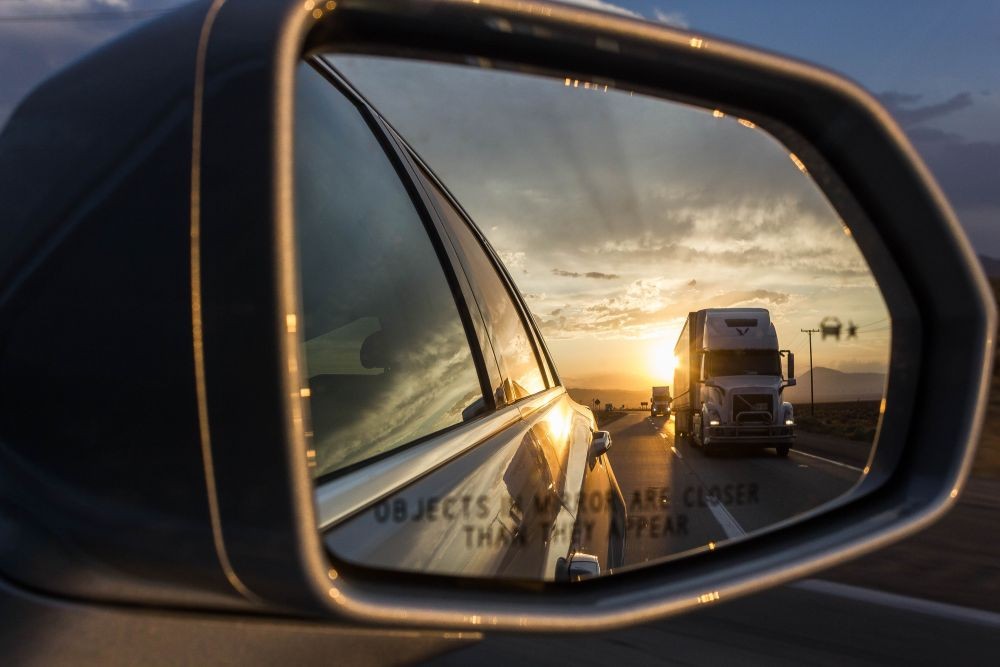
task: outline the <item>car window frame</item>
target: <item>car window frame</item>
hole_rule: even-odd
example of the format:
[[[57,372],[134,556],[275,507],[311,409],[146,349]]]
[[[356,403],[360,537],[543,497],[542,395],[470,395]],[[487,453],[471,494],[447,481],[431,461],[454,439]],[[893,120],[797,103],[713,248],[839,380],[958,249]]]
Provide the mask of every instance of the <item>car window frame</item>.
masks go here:
[[[394,138],[399,141],[417,173],[417,182],[424,188],[423,178],[432,187],[436,187],[462,220],[479,244],[488,262],[498,276],[514,308],[531,344],[536,364],[546,387],[541,391],[514,400],[509,404],[514,404],[553,388],[561,385],[544,342],[535,325],[535,321],[509,273],[488,240],[462,206],[426,163],[416,152],[390,125],[390,129]],[[452,224],[445,213],[439,210],[435,201],[433,205],[449,235],[453,235]],[[453,244],[458,245],[458,241],[453,238]]]
[[[458,422],[314,478],[313,483],[316,490],[331,482],[472,423],[477,423],[495,413],[497,408],[492,392],[492,378],[488,360],[493,350],[484,350],[481,341],[482,323],[477,323],[471,307],[474,298],[470,289],[463,281],[464,274],[450,243],[450,237],[441,224],[436,211],[428,200],[399,147],[390,135],[382,119],[367,102],[329,63],[317,56],[303,58],[302,62],[309,65],[356,109],[383,152],[405,191],[429,240],[452,297],[464,331],[479,383],[484,409],[471,419]],[[307,432],[312,431],[311,414],[307,413]],[[304,346],[303,333],[300,327],[300,345]]]

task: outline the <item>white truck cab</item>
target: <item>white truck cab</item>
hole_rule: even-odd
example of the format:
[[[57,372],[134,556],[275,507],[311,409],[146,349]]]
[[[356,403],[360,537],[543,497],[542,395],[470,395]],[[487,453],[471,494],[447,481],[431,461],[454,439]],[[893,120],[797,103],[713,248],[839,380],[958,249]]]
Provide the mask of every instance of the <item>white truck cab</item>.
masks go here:
[[[777,335],[768,310],[757,308],[704,309],[690,313],[675,349],[679,364],[674,378],[678,393],[673,403],[678,435],[689,435],[696,446],[708,448],[724,445],[774,447],[779,456],[786,456],[794,438],[794,417],[792,405],[782,400],[783,389],[794,384],[794,358],[791,352],[780,350]],[[788,355],[788,379],[783,376],[781,358]]]

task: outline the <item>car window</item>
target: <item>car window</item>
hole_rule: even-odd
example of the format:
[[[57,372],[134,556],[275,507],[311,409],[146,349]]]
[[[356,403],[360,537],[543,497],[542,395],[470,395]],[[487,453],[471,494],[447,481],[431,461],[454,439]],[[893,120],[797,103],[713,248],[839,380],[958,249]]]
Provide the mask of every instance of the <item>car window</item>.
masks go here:
[[[483,404],[482,390],[466,332],[444,270],[421,218],[389,158],[357,107],[312,67],[304,64],[299,70],[296,98],[295,195],[301,275],[303,335],[317,476],[336,471],[391,450],[471,418]]]
[[[499,404],[502,393],[503,402],[511,402],[547,389],[534,347],[511,295],[476,235],[464,217],[431,179],[421,174],[425,187],[452,231],[463,255],[465,267],[478,291],[479,305],[486,323],[503,380],[503,386],[493,388]]]

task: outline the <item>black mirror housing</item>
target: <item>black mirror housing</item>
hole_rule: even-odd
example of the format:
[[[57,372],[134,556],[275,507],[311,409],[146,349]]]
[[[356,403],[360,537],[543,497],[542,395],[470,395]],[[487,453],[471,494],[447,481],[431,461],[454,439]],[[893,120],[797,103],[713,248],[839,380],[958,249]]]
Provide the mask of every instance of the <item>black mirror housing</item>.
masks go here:
[[[997,319],[989,288],[947,202],[901,131],[878,102],[851,82],[813,66],[698,34],[554,3],[444,0],[341,0],[334,4],[230,0],[195,3],[150,24],[57,76],[24,102],[0,137],[0,182],[47,182],[56,159],[87,171],[70,192],[25,203],[15,187],[0,192],[5,235],[14,240],[0,253],[3,397],[4,451],[10,461],[32,460],[34,467],[1,466],[0,494],[11,507],[32,496],[43,513],[13,512],[8,528],[30,536],[0,567],[15,582],[54,595],[181,607],[424,627],[526,631],[595,631],[636,623],[757,591],[876,549],[926,527],[949,509],[965,483],[982,420]],[[380,573],[331,560],[320,538],[303,426],[305,411],[296,263],[292,131],[295,69],[303,56],[320,51],[386,54],[453,62],[477,61],[537,73],[600,79],[618,87],[736,114],[768,130],[798,156],[845,220],[886,296],[892,323],[892,360],[877,447],[855,492],[815,516],[750,539],[655,567],[573,585],[557,582],[528,587]],[[162,360],[141,383],[134,370],[148,359],[149,349],[97,327],[57,346],[87,373],[48,373],[31,360],[45,357],[52,328],[46,304],[69,322],[77,312],[128,331],[155,324]],[[26,396],[84,396],[96,386],[138,397],[102,421],[69,407],[45,420]],[[110,92],[155,79],[143,106],[102,137],[108,109],[129,101],[70,84],[98,73]],[[153,261],[137,261],[136,194],[162,183],[160,215],[147,222],[162,250]],[[61,119],[102,147],[65,148],[46,126]],[[167,436],[150,436],[150,458],[135,457],[134,437],[163,425],[162,413],[173,416]],[[111,533],[112,517],[140,525],[162,519],[169,530]],[[150,77],[145,56],[153,43],[165,46],[156,77]],[[958,390],[942,396],[919,390],[943,379]],[[60,456],[71,449],[96,452],[68,467]],[[70,557],[64,542],[86,546],[88,559]],[[67,488],[96,501],[68,504]],[[96,264],[130,271],[88,272]],[[788,384],[794,383],[794,359],[789,353]],[[106,350],[106,363],[97,363],[94,350]],[[53,484],[37,484],[40,469]]]

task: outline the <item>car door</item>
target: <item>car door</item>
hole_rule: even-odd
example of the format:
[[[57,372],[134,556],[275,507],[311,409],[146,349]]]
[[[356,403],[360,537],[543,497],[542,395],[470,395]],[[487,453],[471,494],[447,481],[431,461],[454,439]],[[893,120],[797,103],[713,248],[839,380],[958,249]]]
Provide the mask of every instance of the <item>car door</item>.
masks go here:
[[[305,363],[308,369],[312,449],[326,543],[336,556],[354,564],[441,574],[555,579],[563,573],[570,554],[586,550],[608,568],[620,557],[624,523],[619,493],[605,458],[588,452],[596,425],[589,410],[575,404],[556,380],[521,302],[476,232],[430,175],[403,157],[374,114],[320,63],[315,70],[303,65],[298,136],[299,209]],[[592,515],[584,521],[579,515],[580,497],[590,494]]]

